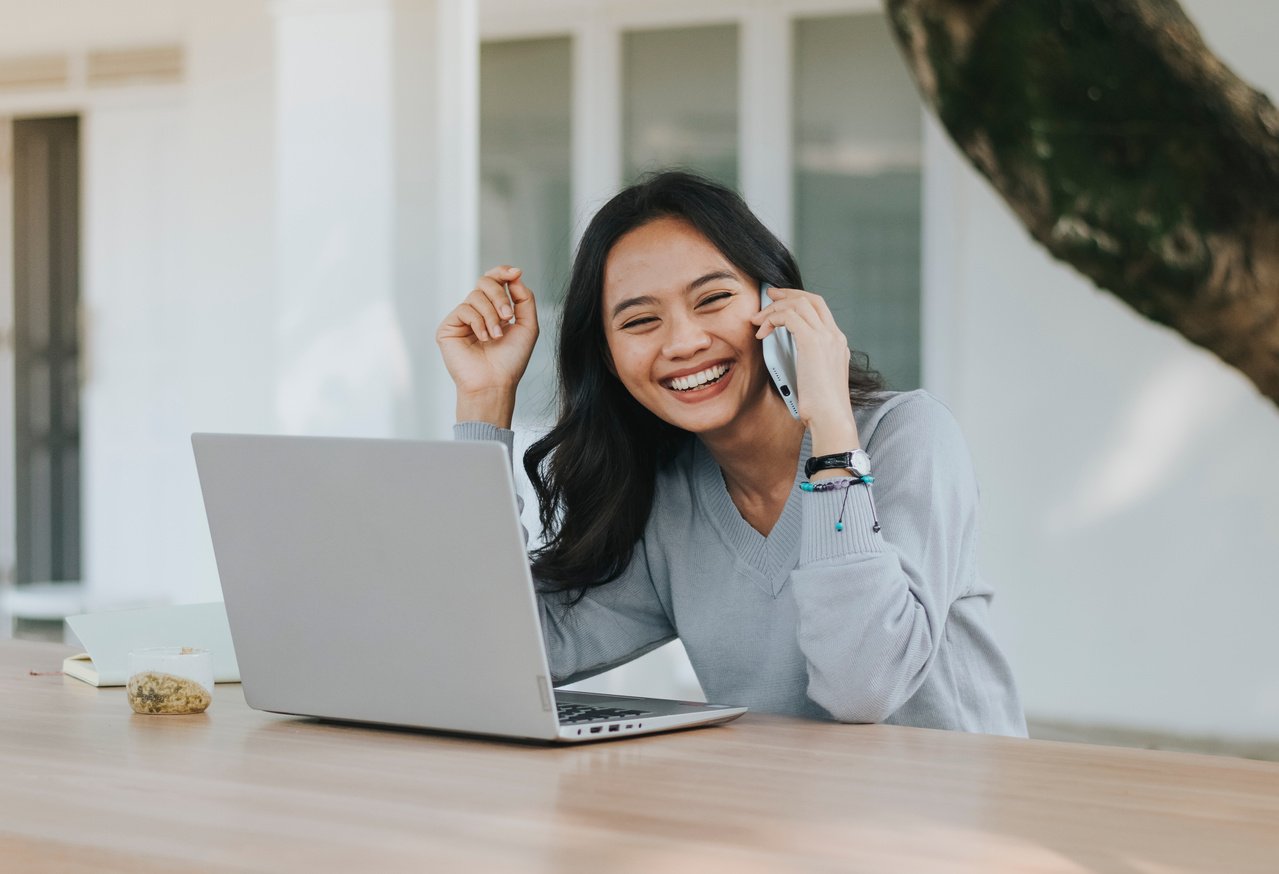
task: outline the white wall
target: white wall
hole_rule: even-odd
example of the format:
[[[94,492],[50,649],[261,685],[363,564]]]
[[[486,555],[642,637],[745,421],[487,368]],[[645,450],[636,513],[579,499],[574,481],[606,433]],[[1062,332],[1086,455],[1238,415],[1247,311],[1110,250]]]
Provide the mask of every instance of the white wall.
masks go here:
[[[219,599],[220,591],[189,442],[192,431],[274,431],[278,426],[275,411],[277,295],[274,179],[275,107],[273,32],[268,5],[259,0],[223,0],[216,4],[189,1],[185,40],[186,62],[181,226],[183,267],[180,283],[170,290],[183,323],[168,340],[179,371],[164,453],[156,459],[169,478],[167,491],[154,497],[166,507],[165,542],[153,546],[162,553],[164,575],[151,580],[152,594],[179,603]]]
[[[403,342],[392,305],[393,185],[392,47],[394,15],[387,3],[294,3],[278,9],[275,39],[279,114],[276,174],[280,317],[275,342],[281,359],[276,399],[279,422],[286,432],[368,436],[391,436],[397,396],[405,392],[408,377]]]
[[[133,47],[172,43],[182,32],[189,8],[196,4],[198,0],[172,0],[168,2],[153,0],[111,0],[110,4],[95,0],[54,0],[33,4],[25,0],[0,0],[0,18],[5,24],[0,30],[0,54],[17,57],[76,49]]]
[[[186,5],[178,33],[169,38],[185,48],[183,85],[154,94],[147,88],[123,89],[110,99],[90,96],[85,105],[85,289],[90,372],[84,391],[85,584],[90,607],[216,599],[219,589],[189,445],[192,430],[274,430],[274,262],[272,238],[273,100],[270,20],[261,1],[222,2],[214,15],[204,5]]]
[[[85,526],[83,566],[85,577],[123,603],[146,599],[166,570],[162,547],[167,541],[173,513],[163,499],[173,472],[156,461],[168,457],[174,422],[174,400],[181,392],[173,349],[167,341],[183,328],[171,290],[181,282],[179,219],[182,210],[178,165],[182,156],[182,110],[172,95],[144,96],[118,106],[99,107],[83,116],[84,213],[83,300],[86,378],[82,392],[82,483]]]
[[[988,186],[932,127],[927,141],[929,226],[926,273],[939,320],[925,381],[950,402],[965,427],[984,487],[984,568],[998,590],[997,613],[1002,638],[1016,668],[1029,716],[1237,737],[1279,738],[1279,662],[1272,642],[1279,611],[1279,410],[1233,370],[1172,332],[1148,322],[1049,257],[1031,240]],[[1258,23],[1271,13],[1267,0],[1221,6],[1197,0],[1186,4],[1212,47],[1263,91],[1279,96],[1279,61]]]

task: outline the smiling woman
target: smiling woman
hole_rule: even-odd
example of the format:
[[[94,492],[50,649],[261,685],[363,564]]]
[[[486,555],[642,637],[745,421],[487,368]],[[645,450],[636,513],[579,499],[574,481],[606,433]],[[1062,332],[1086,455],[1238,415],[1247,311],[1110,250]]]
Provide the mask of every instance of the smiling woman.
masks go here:
[[[882,721],[1024,735],[1024,722],[1010,670],[987,628],[990,592],[976,570],[977,492],[966,447],[950,412],[924,392],[889,393],[850,347],[821,297],[804,291],[794,258],[731,190],[693,175],[668,171],[624,190],[599,211],[582,237],[563,307],[558,350],[560,407],[557,424],[524,458],[548,541],[531,556],[551,665],[557,684],[580,680],[628,661],[679,635],[708,697],[764,710],[853,722]],[[512,442],[510,426],[516,391],[538,334],[535,298],[518,267],[491,269],[440,326],[436,339],[458,390],[456,437]],[[794,338],[800,418],[794,419],[766,374],[760,340],[781,327]],[[766,282],[770,303],[761,308],[760,287]]]

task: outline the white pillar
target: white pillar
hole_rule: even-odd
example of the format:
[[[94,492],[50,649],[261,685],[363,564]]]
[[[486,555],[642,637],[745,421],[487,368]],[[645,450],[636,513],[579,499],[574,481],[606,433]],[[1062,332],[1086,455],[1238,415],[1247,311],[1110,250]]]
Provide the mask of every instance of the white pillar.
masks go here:
[[[792,29],[791,20],[785,9],[760,3],[742,18],[739,41],[739,150],[741,191],[754,212],[785,244],[793,241],[792,168]]]
[[[434,344],[433,333],[440,320],[473,286],[479,271],[479,36],[477,0],[440,0],[433,4],[437,12],[433,75],[436,191],[434,209],[435,282],[431,291],[434,304],[432,316],[417,344],[431,356],[422,373],[428,379],[429,395],[423,398],[422,408],[431,412],[421,424],[423,436],[447,437],[455,418],[455,391]]]
[[[452,416],[452,387],[434,349],[433,329],[447,307],[469,289],[475,268],[477,195],[477,35],[474,0],[427,2],[404,0],[283,0],[277,4],[277,228],[279,247],[279,375],[276,410],[283,430],[298,433],[437,436],[446,432]]]
[[[573,210],[572,238],[574,250],[591,217],[620,187],[622,180],[621,32],[619,27],[598,11],[575,31],[573,43],[572,199]]]

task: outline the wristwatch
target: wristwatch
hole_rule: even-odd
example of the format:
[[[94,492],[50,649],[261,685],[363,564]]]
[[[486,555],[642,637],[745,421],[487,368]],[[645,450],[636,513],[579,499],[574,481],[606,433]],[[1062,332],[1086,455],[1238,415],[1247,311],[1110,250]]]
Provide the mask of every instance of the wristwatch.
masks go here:
[[[804,468],[806,477],[810,478],[817,472],[827,470],[847,469],[857,478],[868,476],[870,472],[870,459],[866,452],[859,448],[848,452],[811,457],[807,460]]]

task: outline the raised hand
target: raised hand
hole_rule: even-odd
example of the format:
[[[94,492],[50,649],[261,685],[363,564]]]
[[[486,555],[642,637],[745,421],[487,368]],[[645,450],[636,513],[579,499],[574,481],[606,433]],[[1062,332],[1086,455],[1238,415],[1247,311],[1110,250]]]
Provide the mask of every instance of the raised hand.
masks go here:
[[[485,421],[503,427],[510,427],[517,386],[526,369],[538,335],[536,304],[532,291],[522,283],[522,272],[519,267],[499,266],[489,270],[477,280],[476,287],[446,317],[437,330],[436,337],[445,365],[457,388],[457,421]]]
[[[750,320],[759,327],[755,337],[762,339],[779,327],[786,327],[796,343],[796,391],[800,417],[811,433],[814,455],[829,454],[858,448],[860,443],[850,401],[848,375],[851,353],[846,339],[821,296],[798,289],[770,288],[768,292],[773,301]]]

